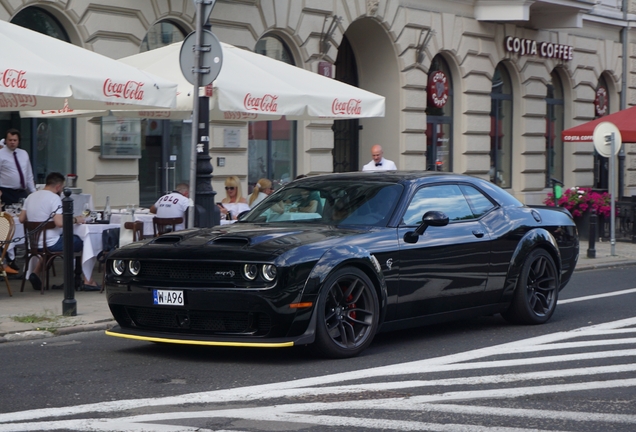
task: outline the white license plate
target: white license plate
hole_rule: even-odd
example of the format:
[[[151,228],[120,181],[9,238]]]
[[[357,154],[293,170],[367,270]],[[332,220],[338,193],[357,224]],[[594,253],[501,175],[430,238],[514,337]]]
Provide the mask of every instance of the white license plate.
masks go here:
[[[175,290],[153,290],[153,303],[156,305],[184,306],[184,300],[183,291]]]

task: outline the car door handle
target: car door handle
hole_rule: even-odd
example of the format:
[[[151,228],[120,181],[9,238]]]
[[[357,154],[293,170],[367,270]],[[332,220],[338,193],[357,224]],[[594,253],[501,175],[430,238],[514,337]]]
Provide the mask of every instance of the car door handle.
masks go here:
[[[473,230],[472,232],[474,236],[478,238],[482,238],[483,237],[485,233],[483,231],[477,230]]]

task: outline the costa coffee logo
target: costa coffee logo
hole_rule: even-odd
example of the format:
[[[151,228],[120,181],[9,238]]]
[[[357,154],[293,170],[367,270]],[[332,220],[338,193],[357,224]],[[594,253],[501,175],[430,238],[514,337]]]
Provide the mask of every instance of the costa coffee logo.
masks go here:
[[[429,103],[438,108],[442,108],[447,103],[449,90],[448,83],[448,79],[444,72],[440,71],[434,71],[429,77],[427,91],[428,89],[428,95]]]
[[[29,95],[9,94],[0,93],[0,108],[10,108],[31,107],[35,107],[37,104],[37,97]]]
[[[27,89],[27,81],[25,75],[27,71],[12,69],[6,69],[2,75],[2,83],[5,88],[10,88]]]
[[[361,99],[350,99],[347,101],[341,101],[336,98],[332,104],[332,113],[335,115],[361,115]]]
[[[607,89],[603,87],[599,87],[596,91],[595,99],[594,103],[596,116],[601,117],[606,115],[608,111],[608,94]]]
[[[244,106],[247,110],[254,111],[270,112],[274,113],[277,112],[277,102],[278,96],[267,94],[262,97],[253,97],[249,92],[244,99]]]
[[[529,55],[535,56],[538,55],[545,58],[556,58],[568,61],[573,59],[573,47],[571,46],[547,42],[539,42],[532,40],[509,36],[505,38],[504,44],[505,50],[522,56]]]
[[[105,96],[119,98],[129,100],[133,100],[142,101],[144,97],[144,92],[142,88],[144,83],[133,81],[128,81],[125,83],[114,83],[111,79],[107,79],[104,83],[103,92]]]

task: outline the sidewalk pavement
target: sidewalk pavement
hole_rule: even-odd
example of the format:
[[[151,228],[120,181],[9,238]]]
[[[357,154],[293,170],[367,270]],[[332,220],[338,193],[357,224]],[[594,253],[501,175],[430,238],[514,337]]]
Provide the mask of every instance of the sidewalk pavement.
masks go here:
[[[68,317],[62,315],[63,290],[50,290],[41,295],[39,291],[34,291],[29,282],[25,283],[24,291],[20,292],[21,280],[10,280],[13,297],[9,296],[4,282],[0,280],[0,343],[10,341],[39,339],[85,331],[104,330],[116,325],[107,304],[105,292],[75,292],[77,316]],[[587,258],[589,242],[582,241],[579,260],[576,267],[577,271],[628,265],[636,265],[636,243],[616,242],[614,249],[615,254],[611,256],[611,246],[609,242],[599,242],[595,244],[596,258]],[[57,265],[57,277],[51,276],[50,285],[61,284],[63,280],[63,269],[60,261]],[[96,267],[93,278],[101,284],[102,276]]]

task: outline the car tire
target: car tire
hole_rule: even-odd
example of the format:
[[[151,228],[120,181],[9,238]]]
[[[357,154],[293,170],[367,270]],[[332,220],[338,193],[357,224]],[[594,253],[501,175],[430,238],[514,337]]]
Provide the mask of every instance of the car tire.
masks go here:
[[[542,324],[548,321],[555,311],[558,298],[558,272],[552,256],[543,249],[535,249],[528,256],[525,261],[519,277],[511,305],[502,315],[509,322],[520,324]]]
[[[326,280],[320,293],[317,308],[316,338],[313,345],[314,351],[323,356],[331,358],[347,358],[356,356],[370,345],[376,332],[378,324],[379,308],[378,296],[373,284],[367,275],[359,269],[352,267],[343,267],[330,275]]]

